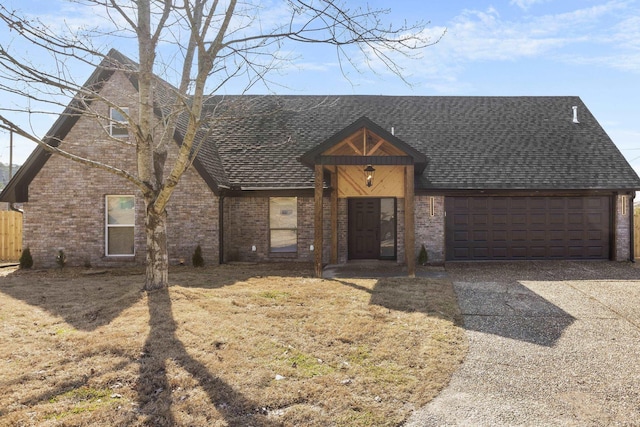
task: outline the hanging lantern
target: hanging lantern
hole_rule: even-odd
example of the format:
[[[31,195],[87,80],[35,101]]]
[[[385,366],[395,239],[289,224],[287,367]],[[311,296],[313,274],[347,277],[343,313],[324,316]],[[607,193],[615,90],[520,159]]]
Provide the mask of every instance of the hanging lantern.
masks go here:
[[[367,187],[372,187],[375,174],[375,168],[373,168],[373,166],[369,164],[364,168],[365,182]]]

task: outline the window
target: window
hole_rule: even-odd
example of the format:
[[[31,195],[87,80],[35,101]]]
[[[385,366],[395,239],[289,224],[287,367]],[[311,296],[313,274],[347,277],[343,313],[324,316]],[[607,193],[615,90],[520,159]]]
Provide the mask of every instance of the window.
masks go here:
[[[110,110],[110,132],[111,136],[116,137],[128,137],[129,134],[127,124],[127,120],[123,114],[119,110],[112,107]],[[124,113],[128,115],[128,108],[124,107],[120,109],[124,112]]]
[[[111,256],[127,256],[134,255],[134,235],[135,213],[135,200],[134,196],[124,195],[107,195],[106,200],[106,255]]]
[[[270,252],[275,253],[291,253],[297,251],[297,197],[271,197],[270,202],[269,218],[270,220]]]

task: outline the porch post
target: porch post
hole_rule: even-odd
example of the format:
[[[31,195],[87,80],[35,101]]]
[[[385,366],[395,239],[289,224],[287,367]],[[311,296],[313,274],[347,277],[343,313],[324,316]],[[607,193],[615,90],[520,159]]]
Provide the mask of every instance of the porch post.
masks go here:
[[[315,273],[316,277],[322,277],[323,262],[322,257],[323,259],[323,166],[317,164],[315,167],[314,212],[314,253]]]
[[[407,268],[407,273],[409,277],[415,277],[416,268],[415,263],[415,247],[414,196],[414,165],[408,165],[405,169],[405,252],[405,256]]]
[[[331,264],[338,264],[338,174],[337,167],[336,165],[331,173],[331,186],[332,190],[331,195],[331,258],[330,260]]]

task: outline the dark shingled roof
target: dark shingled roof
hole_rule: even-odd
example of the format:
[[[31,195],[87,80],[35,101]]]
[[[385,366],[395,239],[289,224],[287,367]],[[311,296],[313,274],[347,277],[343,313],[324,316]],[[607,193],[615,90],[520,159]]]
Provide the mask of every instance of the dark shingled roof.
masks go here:
[[[420,174],[416,179],[416,189],[450,190],[640,190],[640,179],[579,97],[465,97],[359,96],[216,96],[208,99],[202,120],[208,126],[199,133],[196,147],[198,154],[193,166],[216,194],[222,189],[313,188],[313,171],[308,161],[360,121],[386,131],[386,137],[412,157]],[[51,155],[39,145],[0,195],[0,202],[24,202],[28,200],[28,186]],[[98,66],[85,85],[99,87],[114,73],[113,61],[120,62],[136,88],[135,63],[113,49],[102,66]],[[54,145],[65,137],[80,116],[73,102],[54,124],[43,142]],[[171,101],[173,88],[158,77],[156,88],[156,114],[162,115],[163,106]],[[184,115],[175,135],[176,143],[181,144],[186,118]],[[579,123],[573,123],[572,106],[577,106]]]
[[[561,190],[606,189],[631,190],[640,188],[640,179],[579,97],[431,97],[395,96],[227,96],[211,98],[209,108],[217,107],[217,117],[209,144],[215,145],[230,187],[255,188],[308,188],[313,186],[313,171],[300,161],[301,157],[364,116],[388,131],[393,127],[397,138],[427,157],[427,167],[417,181],[417,189],[502,189]],[[573,106],[578,106],[578,123],[573,122]],[[209,152],[203,151],[201,157],[207,156]]]

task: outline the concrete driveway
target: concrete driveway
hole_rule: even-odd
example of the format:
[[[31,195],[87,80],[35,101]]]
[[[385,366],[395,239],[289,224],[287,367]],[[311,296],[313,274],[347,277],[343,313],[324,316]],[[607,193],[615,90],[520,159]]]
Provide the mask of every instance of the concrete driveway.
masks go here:
[[[640,425],[640,264],[601,262],[519,262],[515,263],[481,263],[447,264],[447,275],[453,280],[458,295],[470,346],[467,358],[450,383],[433,402],[413,414],[405,427],[430,426],[585,426]]]

